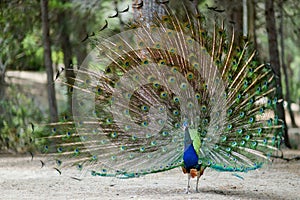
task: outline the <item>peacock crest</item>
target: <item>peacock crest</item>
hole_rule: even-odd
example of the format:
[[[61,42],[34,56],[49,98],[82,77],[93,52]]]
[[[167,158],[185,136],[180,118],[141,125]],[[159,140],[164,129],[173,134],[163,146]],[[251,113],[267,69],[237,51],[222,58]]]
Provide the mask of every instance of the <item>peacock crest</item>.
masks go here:
[[[109,37],[103,37],[102,31],[89,39],[94,48],[90,53],[78,70],[73,89],[73,116],[65,116],[62,122],[49,124],[50,136],[42,138],[46,144],[43,150],[47,156],[54,158],[57,171],[63,168],[76,168],[82,173],[89,173],[96,176],[113,176],[121,178],[130,178],[163,171],[182,166],[184,172],[194,177],[194,172],[199,172],[198,181],[206,167],[222,171],[232,171],[243,172],[259,168],[279,145],[281,137],[282,126],[275,109],[278,101],[271,67],[255,62],[255,52],[251,50],[248,41],[238,46],[234,41],[234,34],[229,34],[222,23],[215,21],[208,23],[203,14],[198,12],[190,13],[185,9],[185,16],[183,20],[163,3],[164,16],[155,15],[151,23],[136,20],[127,30]]]

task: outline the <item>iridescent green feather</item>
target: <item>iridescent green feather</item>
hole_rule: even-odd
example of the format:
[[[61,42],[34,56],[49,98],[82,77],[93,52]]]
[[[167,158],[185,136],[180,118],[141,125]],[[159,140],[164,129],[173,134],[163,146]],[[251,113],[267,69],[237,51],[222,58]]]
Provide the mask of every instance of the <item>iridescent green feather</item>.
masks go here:
[[[127,178],[164,171],[183,165],[184,132],[182,128],[183,123],[187,118],[194,147],[199,157],[199,164],[222,171],[246,171],[259,168],[277,148],[280,142],[282,125],[276,114],[276,93],[272,71],[263,65],[258,65],[254,59],[255,52],[251,52],[247,42],[239,47],[234,43],[234,34],[230,37],[222,22],[220,26],[216,22],[206,23],[202,13],[189,14],[186,10],[186,20],[182,20],[163,4],[166,15],[161,17],[156,16],[150,26],[137,22],[134,28],[108,38],[99,37],[91,41],[96,47],[89,55],[76,74],[73,96],[73,117],[71,121],[49,124],[50,135],[44,138],[47,142],[44,152],[55,160],[57,169],[74,167],[81,172],[86,171],[93,175]]]

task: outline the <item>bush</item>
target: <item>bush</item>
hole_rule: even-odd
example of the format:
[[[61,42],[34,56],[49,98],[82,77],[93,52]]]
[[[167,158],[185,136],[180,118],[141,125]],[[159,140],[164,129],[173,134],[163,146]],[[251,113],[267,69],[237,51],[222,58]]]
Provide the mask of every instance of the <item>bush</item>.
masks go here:
[[[5,98],[0,101],[0,151],[11,151],[21,153],[28,151],[34,150],[35,146],[33,141],[34,135],[32,127],[31,125],[41,121],[42,117],[42,112],[35,105],[33,99],[26,96],[18,91],[16,87],[9,87],[7,90],[7,94]]]

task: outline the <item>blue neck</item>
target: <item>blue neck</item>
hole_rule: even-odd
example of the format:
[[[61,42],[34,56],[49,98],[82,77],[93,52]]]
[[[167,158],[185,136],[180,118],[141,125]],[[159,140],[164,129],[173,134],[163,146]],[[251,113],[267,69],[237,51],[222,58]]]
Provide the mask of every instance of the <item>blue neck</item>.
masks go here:
[[[184,152],[183,154],[184,166],[188,171],[193,168],[197,168],[196,169],[199,167],[198,164],[198,156],[193,146],[193,142],[190,136],[188,128],[186,126],[185,130],[184,143]]]
[[[189,133],[188,127],[185,128],[184,143],[184,150],[185,152],[187,148],[191,145],[192,145],[192,140]]]

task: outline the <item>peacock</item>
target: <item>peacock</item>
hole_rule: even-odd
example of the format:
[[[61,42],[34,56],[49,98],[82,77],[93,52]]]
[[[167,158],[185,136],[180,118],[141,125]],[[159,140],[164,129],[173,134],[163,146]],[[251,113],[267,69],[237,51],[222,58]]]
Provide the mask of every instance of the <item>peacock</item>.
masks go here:
[[[55,168],[59,173],[64,173],[63,169],[76,169],[81,175],[88,173],[94,176],[125,178],[132,178],[181,167],[183,172],[188,175],[187,193],[190,190],[190,178],[197,177],[196,191],[198,191],[198,182],[207,167],[218,171],[245,172],[260,168],[280,146],[283,125],[276,112],[276,105],[281,101],[276,95],[275,76],[270,65],[257,63],[255,52],[247,40],[236,44],[234,32],[226,28],[224,21],[208,20],[205,15],[196,9],[192,12],[183,5],[184,14],[175,12],[165,3],[160,3],[164,15],[154,13],[150,23],[138,19],[127,24],[127,30],[109,37],[104,33],[108,28],[108,22],[97,32],[86,38],[94,48],[77,71],[72,88],[72,98],[73,102],[72,115],[63,115],[61,122],[48,124],[45,136],[40,138],[45,145],[42,150],[48,158],[52,160]]]

